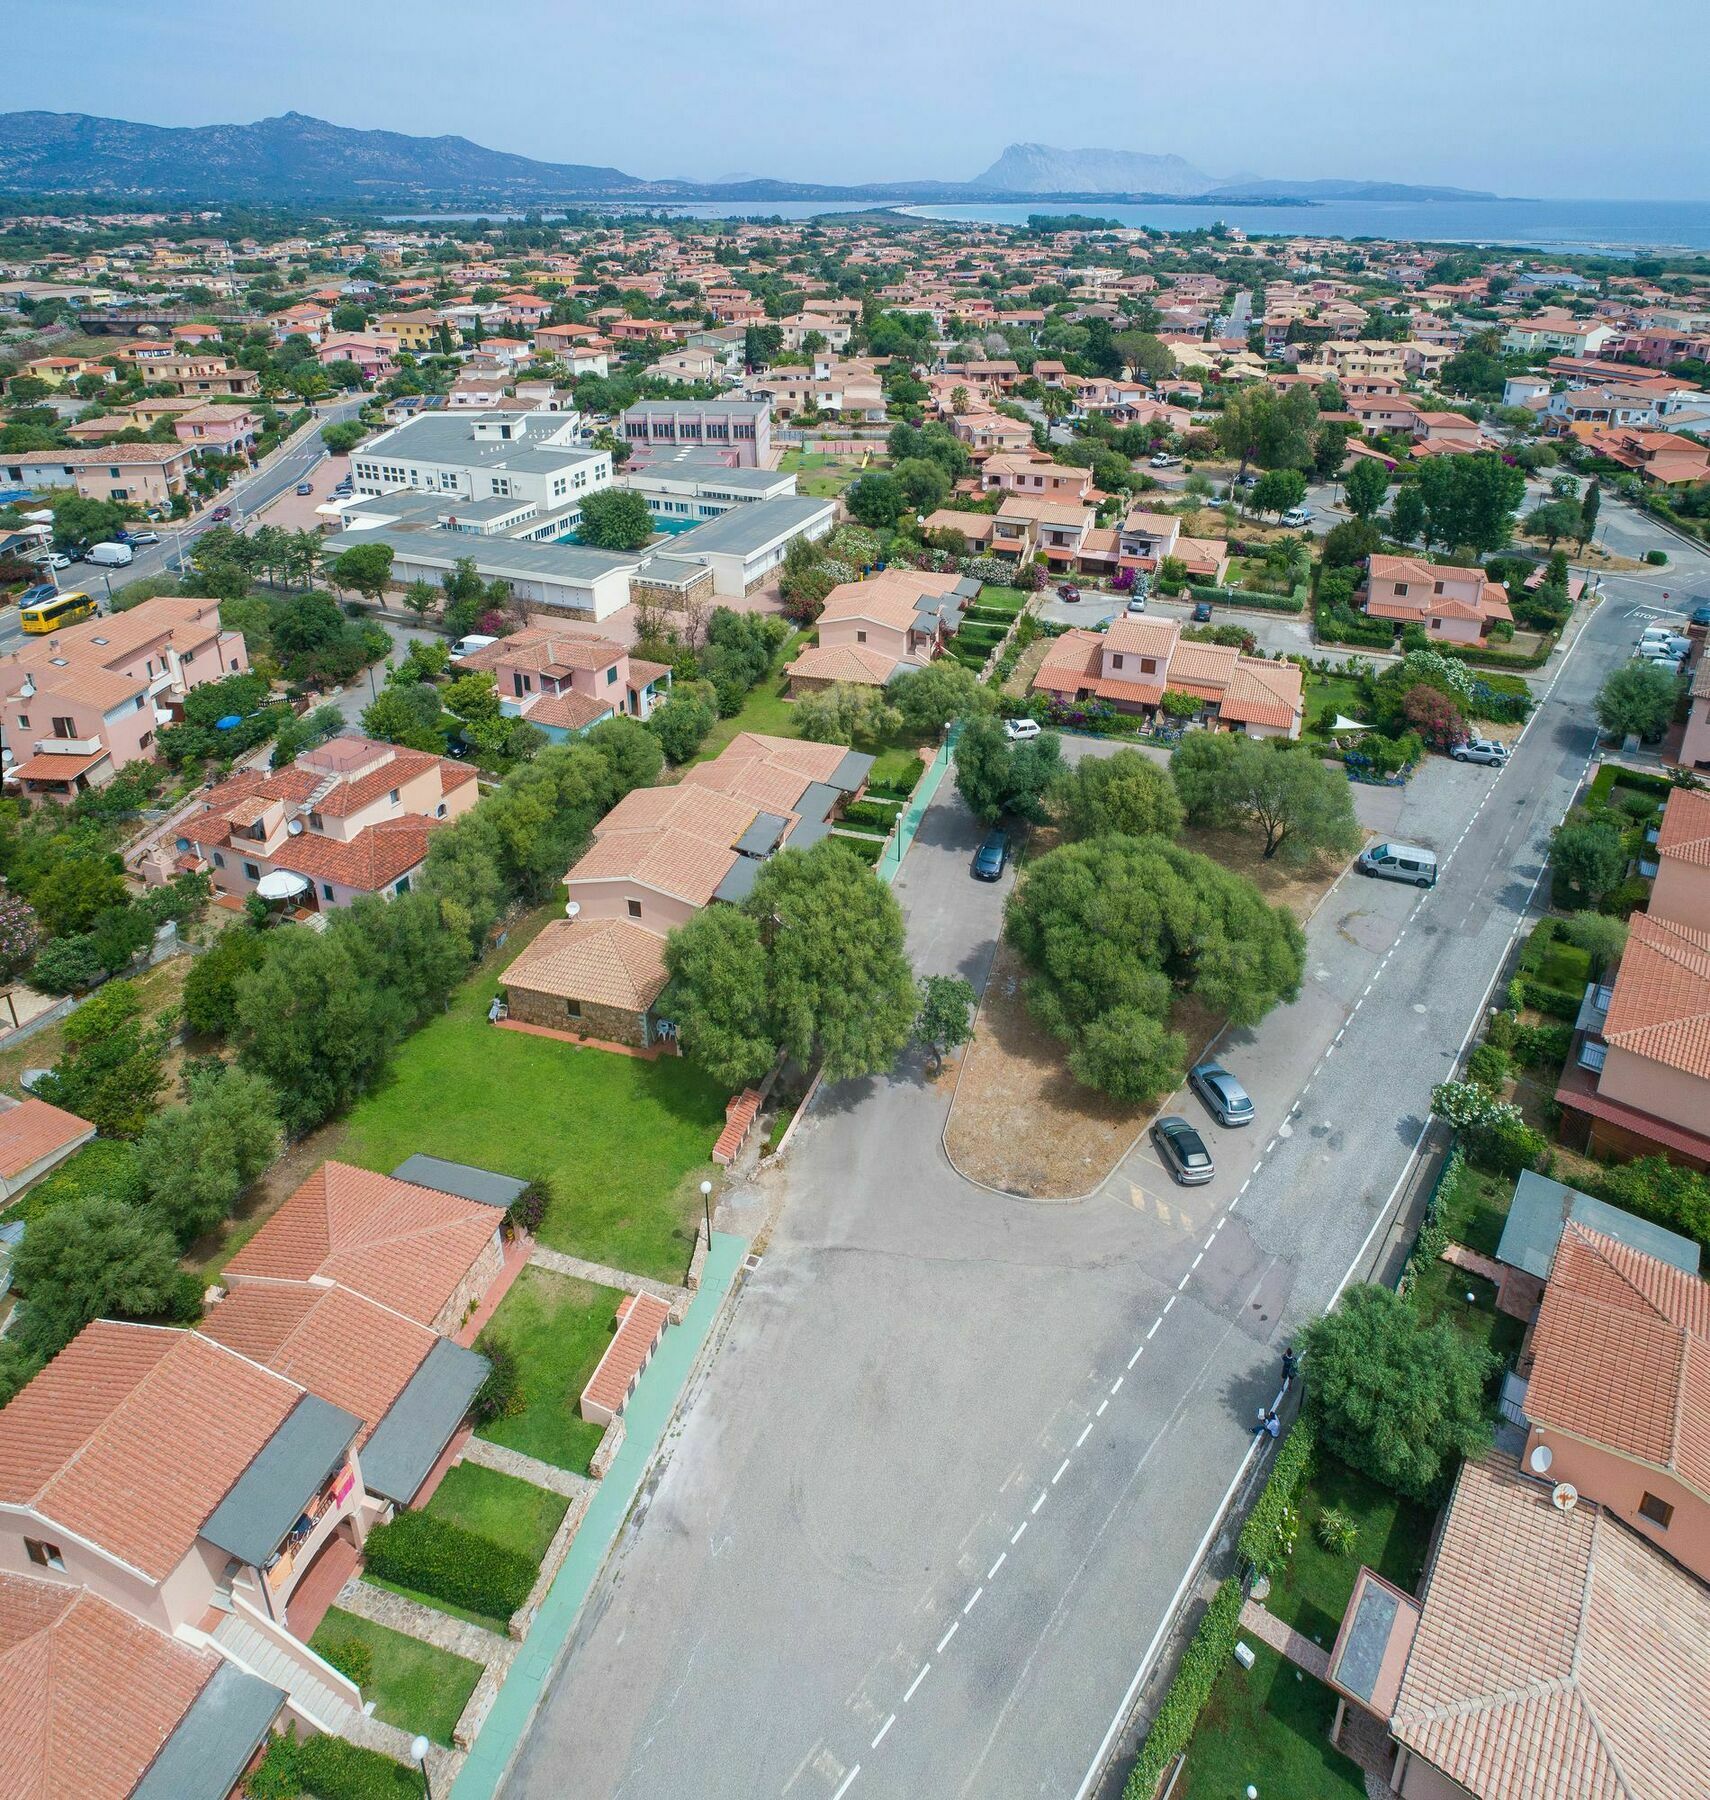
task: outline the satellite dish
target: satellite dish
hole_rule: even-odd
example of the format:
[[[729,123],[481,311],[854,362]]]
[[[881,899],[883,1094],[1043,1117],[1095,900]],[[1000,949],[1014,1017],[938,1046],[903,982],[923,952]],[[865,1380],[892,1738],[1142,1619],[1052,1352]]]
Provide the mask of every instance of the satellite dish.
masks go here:
[[[304,830],[304,822],[299,818],[293,818],[287,822],[288,833],[293,836],[302,834]]]
[[[1573,1510],[1577,1504],[1579,1496],[1577,1488],[1572,1483],[1560,1482],[1552,1489],[1551,1504],[1565,1515]]]
[[[1553,1452],[1548,1445],[1539,1443],[1533,1450],[1529,1458],[1529,1465],[1533,1473],[1540,1475],[1546,1474],[1553,1462]]]
[[[567,919],[573,921],[578,918],[581,910],[581,903],[575,900],[570,900],[566,902],[565,915]]]

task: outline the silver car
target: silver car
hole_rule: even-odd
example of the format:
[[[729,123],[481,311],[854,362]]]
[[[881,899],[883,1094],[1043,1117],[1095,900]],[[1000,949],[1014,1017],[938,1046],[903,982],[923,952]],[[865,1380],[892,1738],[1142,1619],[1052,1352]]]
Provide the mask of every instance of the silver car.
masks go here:
[[[1456,761],[1499,766],[1506,763],[1510,755],[1510,748],[1500,741],[1475,738],[1470,738],[1452,748],[1449,754]]]
[[[1216,1061],[1206,1060],[1190,1069],[1188,1079],[1192,1089],[1219,1123],[1227,1128],[1236,1128],[1252,1124],[1255,1115],[1253,1102],[1239,1081]]]
[[[1177,1182],[1182,1185],[1202,1185],[1214,1179],[1215,1169],[1212,1157],[1199,1134],[1187,1120],[1177,1115],[1165,1115],[1156,1120],[1150,1129],[1151,1141],[1161,1160]]]

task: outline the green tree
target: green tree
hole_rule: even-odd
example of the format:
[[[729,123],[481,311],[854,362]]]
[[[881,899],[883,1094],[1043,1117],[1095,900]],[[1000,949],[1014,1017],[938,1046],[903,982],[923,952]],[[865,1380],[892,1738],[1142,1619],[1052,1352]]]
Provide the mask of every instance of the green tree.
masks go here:
[[[1351,855],[1361,841],[1348,783],[1306,747],[1286,740],[1260,740],[1230,733],[1189,733],[1172,755],[1171,771],[1189,822],[1222,827],[1249,821],[1261,831],[1266,860],[1281,852],[1284,862],[1305,862],[1319,854]]]
[[[1297,387],[1280,396],[1268,387],[1257,384],[1235,390],[1218,416],[1215,431],[1221,450],[1239,460],[1239,474],[1244,475],[1249,462],[1266,469],[1310,467],[1313,459],[1310,432],[1317,415],[1316,399],[1308,389]]]
[[[1595,711],[1600,728],[1610,738],[1623,739],[1631,735],[1652,743],[1663,736],[1673,718],[1680,696],[1680,680],[1672,671],[1636,661],[1615,669],[1605,680],[1597,696]]]
[[[1111,339],[1111,346],[1130,370],[1134,379],[1154,384],[1175,373],[1175,358],[1168,345],[1155,333],[1147,331],[1126,331],[1114,334]]]
[[[896,465],[891,475],[901,490],[908,507],[918,514],[928,514],[942,506],[949,497],[952,483],[949,476],[937,462],[924,457],[908,459]]]
[[[599,752],[611,769],[618,796],[638,787],[652,785],[658,780],[663,764],[663,754],[659,741],[641,722],[631,718],[615,717],[600,722],[584,735],[583,743]]]
[[[899,711],[888,703],[885,690],[864,684],[834,683],[829,687],[803,696],[794,705],[796,733],[807,741],[839,744],[875,743],[895,732],[900,722]]]
[[[969,720],[958,738],[955,754],[957,790],[970,808],[985,823],[994,824],[1007,814],[1031,822],[1043,822],[1046,816],[1046,798],[1062,769],[1061,740],[1051,731],[1020,744],[1010,743],[1001,722],[991,716]]]
[[[1418,472],[1417,484],[1428,518],[1429,541],[1486,554],[1499,550],[1510,540],[1513,513],[1525,497],[1525,473],[1493,452],[1467,455],[1429,457]]]
[[[329,423],[321,427],[320,436],[325,447],[332,454],[348,454],[368,435],[367,428],[356,420]]]
[[[1558,541],[1576,535],[1580,522],[1580,508],[1571,501],[1558,499],[1549,501],[1534,508],[1527,514],[1524,522],[1526,532],[1533,537],[1544,539],[1552,551]]]
[[[1410,544],[1421,539],[1427,527],[1427,513],[1424,499],[1416,484],[1407,484],[1398,489],[1390,511],[1390,530],[1395,539],[1402,544]],[[1427,538],[1425,542],[1428,551],[1430,542]]]
[[[1626,871],[1627,853],[1620,831],[1605,821],[1586,822],[1570,820],[1554,830],[1551,841],[1552,898],[1560,907],[1594,906],[1622,881]]]
[[[416,579],[407,584],[402,591],[403,604],[419,619],[423,619],[438,605],[441,597],[440,590],[426,580]]]
[[[973,1034],[973,1018],[977,997],[972,984],[961,976],[929,975],[919,981],[919,1006],[914,1026],[914,1039],[925,1047],[935,1067],[941,1067],[945,1053],[969,1041]]]
[[[1427,1322],[1407,1301],[1388,1288],[1361,1284],[1348,1288],[1334,1311],[1312,1322],[1301,1335],[1308,1378],[1304,1401],[1325,1448],[1399,1494],[1425,1503],[1441,1499],[1462,1458],[1479,1454],[1490,1443],[1491,1429],[1482,1388],[1493,1363],[1490,1353],[1443,1318]]]
[[[1594,537],[1600,509],[1600,489],[1597,481],[1593,479],[1587,481],[1580,503],[1580,519],[1575,539],[1582,547]]]
[[[1109,756],[1087,756],[1063,769],[1051,792],[1051,803],[1069,838],[1077,839],[1116,834],[1138,837],[1155,834],[1171,839],[1180,834],[1184,812],[1171,775],[1136,749],[1122,747]]]
[[[1628,936],[1628,926],[1623,920],[1599,913],[1580,911],[1572,914],[1560,924],[1560,933],[1568,942],[1590,955],[1593,976],[1598,977],[1622,955]]]
[[[899,515],[908,509],[908,498],[895,476],[884,471],[870,471],[861,476],[845,493],[845,502],[851,516],[860,524],[875,530],[887,530],[894,526]]]
[[[1266,470],[1256,483],[1251,495],[1251,505],[1256,512],[1279,515],[1304,501],[1307,480],[1300,470],[1292,468],[1282,469]]]
[[[15,1255],[13,1282],[22,1298],[10,1338],[37,1365],[60,1352],[87,1324],[102,1316],[148,1320],[178,1309],[185,1291],[170,1233],[141,1208],[98,1194],[70,1200],[33,1219]]]
[[[328,575],[336,586],[354,591],[377,603],[389,584],[394,553],[390,546],[380,543],[357,545],[337,555],[328,565]]]
[[[697,1059],[714,1079],[733,1090],[758,1083],[776,1059],[778,1045],[769,1019],[766,951],[759,924],[747,911],[731,906],[710,906],[666,937],[665,959],[670,981],[658,1005],[676,1021],[683,1050]]]
[[[420,682],[390,682],[361,714],[362,730],[371,738],[441,755],[446,747],[446,728],[439,691],[431,684]]]
[[[41,1098],[90,1120],[103,1135],[130,1138],[139,1135],[153,1110],[165,1079],[163,1059],[171,1022],[145,1023],[141,1000],[133,983],[116,979],[100,989],[67,1018],[62,1027],[64,1054],[36,1088]]]
[[[647,722],[647,727],[657,739],[667,760],[676,765],[681,765],[691,760],[717,721],[717,712],[706,683],[677,683],[666,701],[654,709]]]
[[[606,488],[587,495],[582,502],[578,542],[591,547],[614,552],[632,552],[645,546],[655,533],[656,528],[644,497],[636,490],[625,488]]]
[[[276,1156],[280,1141],[279,1099],[266,1079],[239,1068],[221,1068],[191,1076],[186,1104],[166,1108],[149,1120],[138,1140],[138,1166],[142,1187],[152,1210],[166,1225],[183,1247],[228,1218],[237,1200]]]
[[[1358,519],[1370,521],[1382,507],[1389,481],[1388,470],[1377,459],[1361,456],[1351,464],[1342,480],[1343,493],[1350,510]]]
[[[225,1038],[230,1034],[236,1022],[235,1005],[236,988],[242,977],[266,960],[272,937],[238,924],[221,933],[207,950],[192,959],[183,988],[183,1010],[186,1027],[198,1035]]]
[[[72,494],[57,500],[53,508],[53,543],[56,549],[65,550],[110,539],[124,524],[127,516],[125,508],[116,502],[104,501]]]
[[[941,657],[917,669],[902,671],[889,683],[886,692],[899,713],[904,728],[920,737],[934,737],[953,720],[980,716],[992,711],[996,701],[974,671],[948,657]]]
[[[103,911],[126,905],[129,895],[116,857],[74,852],[61,856],[45,875],[31,886],[29,897],[41,925],[52,937],[85,933]]]

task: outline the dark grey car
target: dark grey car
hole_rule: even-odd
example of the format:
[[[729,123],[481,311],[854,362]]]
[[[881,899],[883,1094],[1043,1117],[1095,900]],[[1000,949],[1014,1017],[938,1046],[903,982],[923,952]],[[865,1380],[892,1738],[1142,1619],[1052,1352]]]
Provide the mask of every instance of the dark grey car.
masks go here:
[[[1225,1127],[1236,1128],[1251,1124],[1255,1115],[1253,1102],[1239,1081],[1216,1061],[1208,1060],[1195,1065],[1189,1072],[1189,1084],[1217,1121]]]
[[[1199,1134],[1187,1120],[1177,1115],[1165,1115],[1156,1120],[1150,1130],[1151,1140],[1161,1159],[1179,1185],[1201,1185],[1211,1181],[1215,1174],[1215,1166],[1210,1153]]]

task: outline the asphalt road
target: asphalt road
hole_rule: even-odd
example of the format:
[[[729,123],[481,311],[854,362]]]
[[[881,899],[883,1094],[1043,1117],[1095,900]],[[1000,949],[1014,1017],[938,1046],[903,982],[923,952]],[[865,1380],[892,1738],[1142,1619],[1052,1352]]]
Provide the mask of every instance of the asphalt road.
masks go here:
[[[1281,1344],[1324,1307],[1375,1242],[1425,1126],[1431,1086],[1449,1073],[1534,897],[1548,840],[1593,752],[1590,703],[1605,672],[1629,654],[1652,590],[1613,584],[1568,655],[1509,766],[1500,772],[1434,761],[1404,790],[1372,797],[1393,809],[1394,833],[1438,848],[1444,877],[1431,893],[1343,876],[1311,921],[1301,998],[1218,1048],[1259,1101],[1259,1122],[1241,1135],[1206,1126],[1220,1169],[1210,1188],[1177,1190],[1142,1146],[1083,1203],[1034,1204],[982,1191],[954,1173],[940,1144],[949,1097],[912,1066],[822,1095],[789,1155],[787,1200],[765,1256],[587,1606],[505,1791],[509,1796],[791,1795],[796,1800],[932,1795],[1074,1796],[1093,1788],[1093,1766],[1215,1517],[1254,1453],[1250,1421],[1275,1392]],[[986,977],[1006,889],[968,879],[977,825],[946,786],[897,882],[917,968]]]

